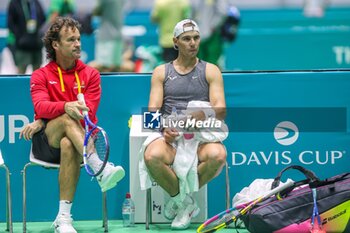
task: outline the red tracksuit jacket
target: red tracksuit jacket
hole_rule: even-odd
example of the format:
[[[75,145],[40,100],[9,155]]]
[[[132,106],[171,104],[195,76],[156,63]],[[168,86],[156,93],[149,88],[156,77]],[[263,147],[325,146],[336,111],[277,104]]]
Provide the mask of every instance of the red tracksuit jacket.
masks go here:
[[[79,92],[79,85],[80,87],[80,92],[84,94],[86,103],[90,110],[89,113],[89,117],[92,122],[96,124],[97,120],[96,114],[100,101],[101,92],[100,79],[100,73],[95,69],[88,66],[78,59],[76,65],[73,69],[67,71],[60,68],[62,74],[60,79],[57,62],[52,61],[44,67],[41,68],[33,72],[30,82],[30,89],[33,105],[34,105],[35,119],[47,119],[49,120],[57,117],[65,113],[64,106],[65,102],[77,101],[77,95]]]

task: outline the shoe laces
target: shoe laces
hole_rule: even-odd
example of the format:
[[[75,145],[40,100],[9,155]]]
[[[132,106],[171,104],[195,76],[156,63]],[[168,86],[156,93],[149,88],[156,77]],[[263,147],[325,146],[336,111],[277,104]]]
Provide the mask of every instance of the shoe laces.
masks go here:
[[[182,203],[181,201],[181,206],[179,206],[179,213],[177,214],[181,215],[185,212],[190,208],[196,209],[197,208],[195,200],[194,200],[190,195],[188,199],[183,201]]]
[[[106,166],[109,165],[113,167],[115,167],[114,163],[110,162],[107,162]]]
[[[100,177],[101,175],[107,167],[108,166],[115,167],[114,163],[110,162],[107,162],[106,165],[103,170],[99,175]],[[97,177],[93,176],[92,175],[91,180],[92,182],[95,177],[99,182],[102,180],[98,179],[98,175]]]

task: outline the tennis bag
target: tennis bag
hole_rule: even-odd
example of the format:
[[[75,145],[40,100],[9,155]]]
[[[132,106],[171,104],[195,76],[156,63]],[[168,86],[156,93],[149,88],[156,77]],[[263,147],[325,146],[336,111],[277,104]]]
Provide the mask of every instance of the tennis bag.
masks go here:
[[[295,182],[295,185],[281,193],[276,197],[274,196],[258,204],[248,213],[241,218],[249,232],[256,233],[302,233],[317,232],[338,233],[345,232],[350,233],[350,173],[341,174],[321,181],[313,172],[297,165],[293,165],[283,169],[273,181],[271,189],[279,185],[282,174],[289,169],[295,169],[302,172],[307,179]],[[319,230],[312,231],[313,227],[319,221]],[[313,194],[312,190],[316,191],[317,195]]]

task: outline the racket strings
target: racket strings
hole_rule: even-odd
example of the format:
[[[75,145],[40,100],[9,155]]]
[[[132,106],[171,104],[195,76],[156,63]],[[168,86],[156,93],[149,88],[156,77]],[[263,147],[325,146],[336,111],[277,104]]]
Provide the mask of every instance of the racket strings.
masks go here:
[[[242,226],[240,225],[244,223],[241,221],[241,217],[245,215],[247,213],[258,203],[263,200],[263,196],[246,205],[242,206],[241,208],[237,208],[230,212],[225,214],[213,221],[207,224],[203,227],[202,228],[200,232],[214,232],[214,231],[222,229],[229,226],[230,224],[235,223],[235,226]]]
[[[221,216],[219,216],[215,219],[206,223],[201,229],[200,232],[213,232],[214,229],[219,229],[225,227],[227,222],[232,221],[233,217],[238,214],[238,212],[237,210],[233,210],[233,211],[226,213]]]
[[[96,153],[101,160],[103,161],[105,157],[107,145],[107,142],[106,142],[104,133],[100,130],[99,129],[95,129],[91,134],[89,140],[89,154],[94,153]]]
[[[108,148],[108,145],[104,134],[100,129],[96,128],[90,135],[89,139],[88,148],[88,159],[87,157],[89,171],[93,174],[99,173],[104,167]]]

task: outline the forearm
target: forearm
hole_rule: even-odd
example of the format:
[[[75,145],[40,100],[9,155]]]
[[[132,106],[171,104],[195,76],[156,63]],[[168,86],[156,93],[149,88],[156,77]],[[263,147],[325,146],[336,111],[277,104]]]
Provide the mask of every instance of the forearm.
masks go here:
[[[45,127],[45,123],[42,119],[38,119],[33,122],[28,124],[22,129],[20,133],[19,138],[23,138],[22,137],[26,140],[30,140],[33,136],[34,134],[38,132]]]
[[[65,113],[65,108],[64,110],[65,102],[63,101],[56,102],[46,101],[33,101],[34,105],[35,117],[35,119],[42,119],[40,118],[47,119],[53,119]]]
[[[189,114],[190,115],[192,119],[201,120],[205,120],[209,118],[215,118],[221,120],[222,120],[225,118],[226,114],[226,108],[214,108],[208,107],[210,108],[204,108],[201,110],[196,111]]]

